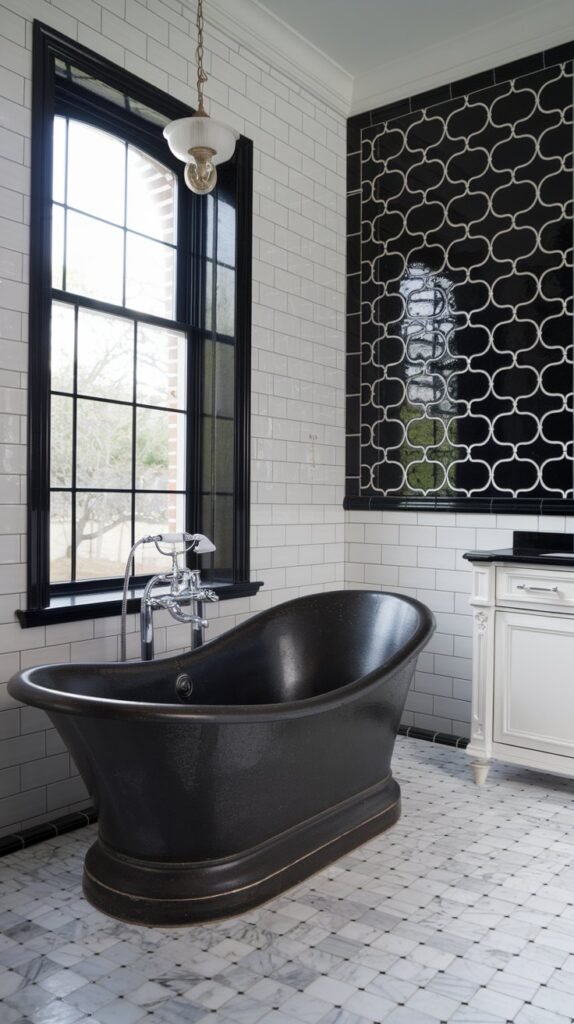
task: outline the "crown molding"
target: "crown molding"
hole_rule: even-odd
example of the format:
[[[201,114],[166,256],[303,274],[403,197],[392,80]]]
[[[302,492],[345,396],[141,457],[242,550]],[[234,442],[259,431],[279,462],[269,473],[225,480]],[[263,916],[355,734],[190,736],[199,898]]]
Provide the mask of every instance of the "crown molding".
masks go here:
[[[442,43],[397,58],[371,71],[354,76],[267,9],[257,0],[210,0],[206,19],[221,32],[291,80],[295,88],[299,86],[327,107],[345,118],[460,79],[574,39],[574,11],[572,0],[543,0],[532,10],[499,18],[484,28],[446,39]]]
[[[529,12],[507,16],[496,20],[484,29],[478,29],[461,36],[446,38],[442,43],[396,59],[372,71],[357,75],[354,80],[351,108],[350,113],[354,115],[454,81],[574,39],[574,8],[571,0],[547,0]]]
[[[255,0],[210,0],[208,11],[205,16],[215,27],[252,52],[260,59],[284,74],[328,107],[344,117],[348,117],[351,105],[353,85],[353,76],[289,26]]]

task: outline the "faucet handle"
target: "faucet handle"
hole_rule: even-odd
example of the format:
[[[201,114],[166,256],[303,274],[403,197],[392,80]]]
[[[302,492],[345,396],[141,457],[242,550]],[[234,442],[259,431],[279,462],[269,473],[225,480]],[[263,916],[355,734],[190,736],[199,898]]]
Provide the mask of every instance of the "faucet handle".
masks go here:
[[[215,602],[219,601],[219,597],[213,590],[207,589],[203,589],[201,592],[201,598],[199,599]]]

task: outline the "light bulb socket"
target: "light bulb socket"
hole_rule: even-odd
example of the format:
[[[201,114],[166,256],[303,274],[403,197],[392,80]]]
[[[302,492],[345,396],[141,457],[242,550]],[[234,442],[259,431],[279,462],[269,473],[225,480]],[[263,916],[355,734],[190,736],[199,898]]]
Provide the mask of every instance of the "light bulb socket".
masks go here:
[[[184,178],[187,187],[196,194],[208,194],[213,190],[217,182],[217,169],[212,160],[215,151],[208,148],[197,147],[189,151],[189,162],[185,165]]]

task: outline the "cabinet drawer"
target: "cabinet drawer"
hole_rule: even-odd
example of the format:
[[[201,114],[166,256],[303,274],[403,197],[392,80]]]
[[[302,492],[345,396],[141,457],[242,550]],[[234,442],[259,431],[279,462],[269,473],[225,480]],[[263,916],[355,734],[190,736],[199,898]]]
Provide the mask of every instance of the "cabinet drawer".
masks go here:
[[[506,567],[497,569],[496,580],[496,602],[510,602],[514,605],[542,605],[564,610],[574,607],[574,573],[557,571],[550,569],[539,569],[519,568],[515,570]]]

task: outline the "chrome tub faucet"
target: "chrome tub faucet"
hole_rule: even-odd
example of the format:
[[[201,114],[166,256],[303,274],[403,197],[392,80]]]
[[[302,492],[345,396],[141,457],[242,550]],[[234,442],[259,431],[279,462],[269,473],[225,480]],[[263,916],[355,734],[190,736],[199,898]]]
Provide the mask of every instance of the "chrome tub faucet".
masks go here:
[[[153,612],[157,609],[165,609],[177,622],[190,624],[192,628],[192,649],[199,647],[203,641],[203,629],[208,628],[208,622],[203,616],[203,601],[217,602],[218,597],[216,593],[202,584],[199,570],[193,570],[178,561],[188,553],[205,554],[215,551],[215,545],[202,534],[162,534],[142,538],[132,547],[126,566],[122,604],[121,643],[120,660],[126,661],[126,630],[127,592],[136,548],[141,544],[154,543],[158,551],[172,559],[171,571],[153,576],[147,583],[142,596],[140,616],[141,660],[152,660],[154,656],[154,635]],[[161,593],[155,594],[157,588],[163,588]],[[166,585],[170,589],[165,592]]]

